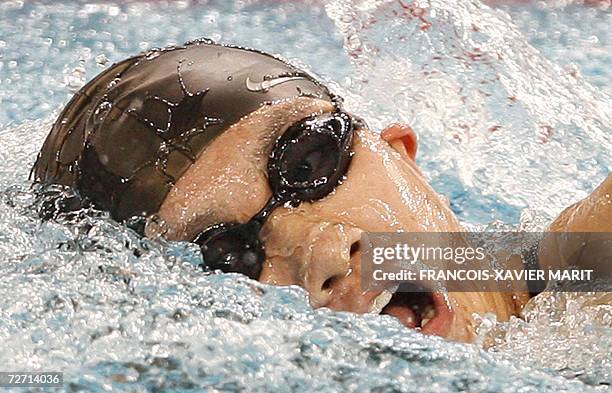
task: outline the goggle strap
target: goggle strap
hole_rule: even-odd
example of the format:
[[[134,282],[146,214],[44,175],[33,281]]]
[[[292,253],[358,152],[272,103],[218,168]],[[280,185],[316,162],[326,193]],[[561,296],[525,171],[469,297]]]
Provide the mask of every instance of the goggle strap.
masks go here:
[[[277,207],[285,202],[285,200],[276,195],[273,195],[266,204],[251,220],[251,222],[257,222],[261,227],[265,223],[271,212]]]

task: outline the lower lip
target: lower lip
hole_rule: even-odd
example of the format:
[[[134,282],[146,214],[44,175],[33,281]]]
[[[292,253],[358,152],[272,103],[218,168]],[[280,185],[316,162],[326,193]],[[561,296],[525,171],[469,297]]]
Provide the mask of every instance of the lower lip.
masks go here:
[[[425,326],[421,328],[421,331],[426,334],[436,335],[444,337],[449,334],[452,324],[454,315],[452,310],[446,301],[444,295],[437,293],[433,293],[432,296],[436,310],[436,316],[429,321]]]

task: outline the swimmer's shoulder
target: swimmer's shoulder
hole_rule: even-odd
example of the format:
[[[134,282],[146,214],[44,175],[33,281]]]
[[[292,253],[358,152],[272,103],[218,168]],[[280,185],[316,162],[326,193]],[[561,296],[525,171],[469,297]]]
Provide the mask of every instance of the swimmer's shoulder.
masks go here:
[[[609,279],[612,275],[612,174],[609,174],[606,178],[590,195],[565,209],[553,222],[548,228],[538,247],[537,259],[540,267],[544,269],[560,269],[570,266],[576,266],[583,269],[592,269],[597,277]]]

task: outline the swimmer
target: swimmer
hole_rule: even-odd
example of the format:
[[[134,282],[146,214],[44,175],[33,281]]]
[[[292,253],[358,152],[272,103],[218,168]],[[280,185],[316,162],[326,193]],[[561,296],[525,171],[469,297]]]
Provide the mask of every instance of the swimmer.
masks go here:
[[[378,134],[371,131],[363,120],[343,109],[341,100],[309,74],[263,52],[198,40],[179,47],[156,50],[121,61],[106,70],[77,92],[58,118],[44,144],[33,169],[34,181],[44,184],[54,183],[73,187],[83,199],[149,237],[198,243],[208,268],[241,273],[265,283],[277,285],[299,285],[307,290],[312,306],[359,313],[380,312],[397,317],[404,325],[454,340],[471,341],[474,337],[474,314],[495,313],[500,321],[519,313],[527,297],[526,293],[476,292],[397,294],[383,299],[381,293],[362,292],[360,281],[360,239],[362,232],[457,232],[463,230],[446,201],[431,188],[416,165],[417,137],[410,127],[394,123]],[[608,179],[589,201],[581,202],[594,208],[583,214],[610,217],[611,207],[600,202],[609,197],[612,180]],[[591,231],[588,217],[580,221],[580,203],[557,222],[566,230],[579,222]],[[425,301],[429,315],[417,315],[413,305]],[[609,220],[603,219],[594,226],[611,232]]]

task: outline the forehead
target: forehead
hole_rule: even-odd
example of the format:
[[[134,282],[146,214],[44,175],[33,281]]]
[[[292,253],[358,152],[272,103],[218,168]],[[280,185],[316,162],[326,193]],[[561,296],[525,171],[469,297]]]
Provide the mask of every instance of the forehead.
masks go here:
[[[222,134],[201,154],[197,160],[176,183],[161,205],[158,215],[164,223],[164,231],[167,238],[175,240],[191,240],[207,227],[222,222],[246,222],[264,206],[271,194],[267,179],[267,166],[268,156],[276,139],[292,125],[308,116],[335,111],[334,106],[328,101],[304,97],[300,97],[262,107],[239,121]]]

